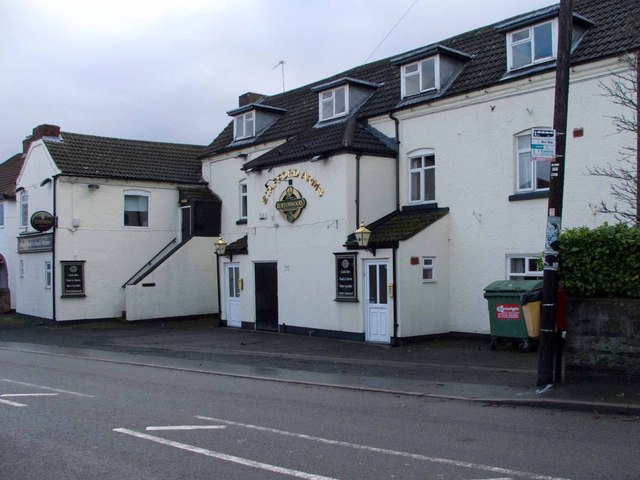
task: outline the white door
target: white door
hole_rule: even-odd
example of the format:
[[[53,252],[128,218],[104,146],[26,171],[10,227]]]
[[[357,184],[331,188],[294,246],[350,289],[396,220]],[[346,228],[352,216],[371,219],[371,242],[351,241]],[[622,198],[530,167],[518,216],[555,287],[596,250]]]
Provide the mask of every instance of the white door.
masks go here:
[[[225,266],[226,315],[227,325],[233,327],[241,327],[240,308],[240,289],[239,264],[235,263],[227,263]]]
[[[390,280],[389,263],[386,259],[379,260],[365,260],[364,266],[365,303],[365,340],[371,342],[386,343],[390,343],[391,319],[392,285]]]

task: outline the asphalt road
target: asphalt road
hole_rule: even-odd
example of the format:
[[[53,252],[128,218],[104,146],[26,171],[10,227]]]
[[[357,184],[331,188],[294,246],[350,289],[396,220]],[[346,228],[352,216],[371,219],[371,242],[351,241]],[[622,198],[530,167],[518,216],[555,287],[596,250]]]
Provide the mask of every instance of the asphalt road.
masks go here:
[[[281,383],[76,358],[4,350],[0,350],[0,476],[1,480],[64,479],[315,479],[427,479],[450,480],[509,479],[598,479],[637,480],[640,476],[638,445],[640,420],[632,417],[497,406]]]

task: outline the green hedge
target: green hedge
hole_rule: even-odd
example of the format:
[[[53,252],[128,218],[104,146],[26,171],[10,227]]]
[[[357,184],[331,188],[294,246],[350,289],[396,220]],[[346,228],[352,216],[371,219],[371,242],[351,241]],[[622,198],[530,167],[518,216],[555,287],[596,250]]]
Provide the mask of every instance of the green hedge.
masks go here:
[[[561,284],[572,295],[587,297],[627,297],[640,298],[640,228],[621,224],[611,225],[605,224],[594,229],[583,227],[566,230],[561,234]]]

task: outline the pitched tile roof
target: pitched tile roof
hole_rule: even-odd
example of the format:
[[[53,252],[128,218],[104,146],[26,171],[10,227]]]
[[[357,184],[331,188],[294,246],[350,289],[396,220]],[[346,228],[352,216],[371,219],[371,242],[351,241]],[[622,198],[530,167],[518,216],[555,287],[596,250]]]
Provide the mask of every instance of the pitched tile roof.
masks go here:
[[[243,166],[243,170],[248,170],[276,164],[283,164],[296,161],[302,158],[310,159],[321,155],[328,156],[333,154],[347,152],[371,154],[381,156],[395,157],[395,150],[361,124],[356,122],[354,117],[348,120],[321,127],[307,129],[286,143],[247,163]]]
[[[0,165],[0,199],[15,199],[16,195],[15,196],[16,181],[21,171],[25,156],[21,153],[13,156],[8,159]]]
[[[374,247],[378,246],[380,247],[385,246],[409,239],[448,214],[450,208],[423,208],[419,209],[411,209],[394,212],[366,226],[372,231],[369,242],[369,246]]]
[[[206,186],[201,187],[178,187],[179,194],[179,198],[182,202],[182,200],[191,201],[201,203],[222,203],[221,199],[215,194]]]
[[[244,254],[244,255],[248,254],[248,236],[246,235],[239,239],[227,245],[225,252],[226,255],[239,255]]]
[[[384,115],[397,109],[432,100],[434,95],[417,95],[401,103],[400,90],[400,67],[391,61],[400,55],[358,66],[349,70],[290,91],[260,99],[261,104],[284,109],[288,112],[257,139],[259,143],[293,138],[297,136],[315,136],[310,130],[318,122],[318,94],[313,88],[345,77],[381,85],[354,115],[361,123],[371,116]],[[574,13],[593,22],[572,54],[572,64],[579,64],[601,58],[614,57],[640,48],[640,38],[638,34],[639,0],[574,0]],[[454,50],[471,57],[460,73],[445,90],[440,93],[438,99],[482,89],[520,77],[503,78],[507,70],[505,33],[496,27],[532,14],[524,14],[401,54],[410,58],[413,53],[437,47]],[[200,155],[204,157],[237,149],[250,144],[233,145],[233,124],[229,124]],[[330,151],[337,145],[314,138],[317,151],[322,150],[321,145]],[[298,158],[302,159],[308,155],[299,146],[310,143],[300,140],[297,150]],[[332,133],[336,142],[341,137],[330,130],[321,131],[326,134]],[[293,149],[285,155],[289,162],[295,155]],[[556,65],[552,62],[544,67],[551,70]],[[540,72],[531,70],[523,73],[532,75]],[[275,152],[271,158],[272,163],[278,161]],[[266,166],[266,161],[254,165]],[[536,12],[544,12],[548,7]]]
[[[193,184],[202,183],[201,172],[201,163],[197,157],[203,147],[198,145],[192,145],[131,140],[61,132],[60,138],[44,137],[43,139],[54,161],[63,174],[91,177]]]

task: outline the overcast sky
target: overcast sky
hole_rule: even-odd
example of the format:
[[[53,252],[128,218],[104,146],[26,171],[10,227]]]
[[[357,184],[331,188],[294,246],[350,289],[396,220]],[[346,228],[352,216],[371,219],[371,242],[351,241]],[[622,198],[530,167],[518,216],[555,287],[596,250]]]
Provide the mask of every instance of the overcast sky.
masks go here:
[[[21,150],[21,142],[38,124],[53,123],[70,132],[135,139],[200,144],[208,144],[230,120],[225,112],[237,106],[237,96],[248,91],[270,94],[282,92],[282,71],[277,62],[283,59],[286,90],[304,85],[361,64],[397,54],[525,12],[557,3],[553,0],[139,0],[0,0],[0,163]],[[408,14],[392,29],[408,10]]]

